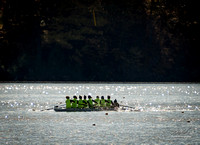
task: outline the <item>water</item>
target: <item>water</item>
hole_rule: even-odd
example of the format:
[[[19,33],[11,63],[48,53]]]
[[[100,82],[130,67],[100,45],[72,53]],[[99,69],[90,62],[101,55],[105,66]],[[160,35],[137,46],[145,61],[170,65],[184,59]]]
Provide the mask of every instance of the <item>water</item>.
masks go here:
[[[34,84],[22,83],[2,83],[0,86],[0,120],[1,124],[0,129],[0,144],[200,144],[200,84],[83,84],[64,84],[38,83]],[[111,99],[117,99],[120,104],[133,106],[141,110],[140,112],[131,112],[125,111],[113,112],[115,111],[107,112],[105,111],[101,112],[55,112],[52,110],[41,111],[41,110],[50,108],[57,104],[64,103],[66,94],[67,96],[80,95],[104,96],[111,95]]]

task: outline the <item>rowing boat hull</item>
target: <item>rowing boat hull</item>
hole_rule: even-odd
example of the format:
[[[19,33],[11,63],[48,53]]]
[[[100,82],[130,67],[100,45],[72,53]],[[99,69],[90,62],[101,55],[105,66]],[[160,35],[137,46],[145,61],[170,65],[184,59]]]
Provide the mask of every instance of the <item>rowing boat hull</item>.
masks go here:
[[[84,109],[76,108],[68,108],[56,106],[54,107],[54,111],[59,112],[85,112],[100,111],[117,111],[117,108],[82,108]]]

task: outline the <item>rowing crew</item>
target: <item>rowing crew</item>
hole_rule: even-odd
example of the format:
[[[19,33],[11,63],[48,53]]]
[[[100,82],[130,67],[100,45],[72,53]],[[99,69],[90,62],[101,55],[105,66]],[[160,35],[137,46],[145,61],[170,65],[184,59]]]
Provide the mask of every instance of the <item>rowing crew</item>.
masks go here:
[[[76,96],[73,96],[73,97],[72,101],[69,96],[66,96],[66,108],[94,108],[101,107],[106,108],[110,108],[119,107],[119,103],[118,105],[116,98],[114,101],[114,103],[110,98],[110,96],[107,96],[107,99],[104,99],[104,95],[103,97],[102,95],[100,100],[99,96],[96,96],[96,98],[94,101],[90,95],[89,94],[88,99],[84,94],[84,98],[82,100],[82,96],[79,96],[79,100],[78,101]]]

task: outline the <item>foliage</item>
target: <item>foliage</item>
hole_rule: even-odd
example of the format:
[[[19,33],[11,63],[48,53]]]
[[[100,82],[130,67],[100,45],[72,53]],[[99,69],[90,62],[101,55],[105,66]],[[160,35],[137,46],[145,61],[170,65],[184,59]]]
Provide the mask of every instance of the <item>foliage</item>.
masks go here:
[[[17,1],[7,0],[3,7],[3,37],[0,41],[1,46],[4,51],[0,56],[0,66],[1,80],[40,81],[199,81],[198,74],[200,71],[197,67],[199,60],[197,50],[199,35],[199,17],[196,12],[197,8],[188,0],[181,1],[163,0],[129,0],[122,2],[111,0],[59,0],[55,1],[51,0],[47,1],[43,0],[23,0]]]

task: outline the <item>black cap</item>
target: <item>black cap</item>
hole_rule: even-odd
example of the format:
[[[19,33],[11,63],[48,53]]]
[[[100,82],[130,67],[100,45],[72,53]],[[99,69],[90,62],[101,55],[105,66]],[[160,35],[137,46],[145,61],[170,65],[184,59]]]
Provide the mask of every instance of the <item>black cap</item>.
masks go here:
[[[104,96],[101,96],[101,99],[104,99]]]
[[[99,98],[99,96],[96,96],[96,98]]]
[[[92,98],[89,94],[88,98]]]
[[[82,99],[82,96],[79,95],[79,99]]]
[[[110,99],[110,96],[107,96],[108,99]]]
[[[68,96],[66,96],[66,99],[71,98]]]
[[[73,96],[73,98],[78,98],[75,96]]]

